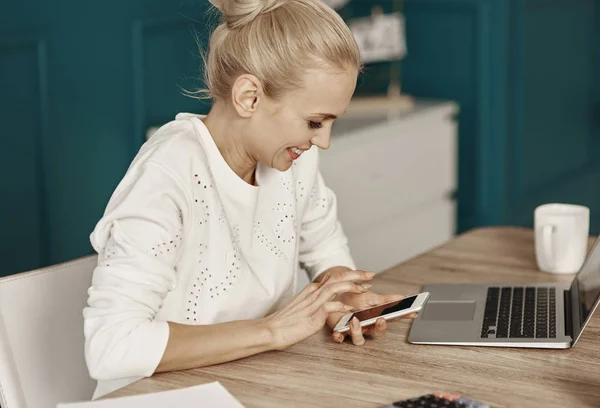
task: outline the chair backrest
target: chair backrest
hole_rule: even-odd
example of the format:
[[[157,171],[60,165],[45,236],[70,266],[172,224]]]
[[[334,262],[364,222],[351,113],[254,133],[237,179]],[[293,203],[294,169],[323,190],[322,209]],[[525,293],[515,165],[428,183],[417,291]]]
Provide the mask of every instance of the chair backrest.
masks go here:
[[[87,298],[87,290],[91,284],[92,274],[97,262],[95,255],[37,270],[0,278],[0,407],[5,408],[42,408],[55,407],[58,402],[69,402],[91,400],[96,383],[89,375],[84,356],[83,311]]]

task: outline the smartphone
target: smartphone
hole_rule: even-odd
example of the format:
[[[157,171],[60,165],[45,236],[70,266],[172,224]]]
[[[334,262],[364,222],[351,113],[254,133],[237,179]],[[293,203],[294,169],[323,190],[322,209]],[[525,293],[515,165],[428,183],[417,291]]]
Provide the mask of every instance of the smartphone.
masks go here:
[[[424,292],[419,294],[405,298],[401,300],[388,303],[344,315],[335,327],[334,331],[343,333],[350,329],[350,322],[353,317],[357,317],[360,323],[361,327],[368,326],[374,324],[378,318],[383,318],[387,320],[417,312],[421,310],[429,297],[429,292]]]

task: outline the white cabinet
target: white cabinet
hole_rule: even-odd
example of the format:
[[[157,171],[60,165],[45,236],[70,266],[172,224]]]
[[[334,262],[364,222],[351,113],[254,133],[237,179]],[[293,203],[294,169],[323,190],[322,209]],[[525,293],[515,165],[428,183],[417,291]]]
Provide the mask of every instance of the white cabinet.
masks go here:
[[[321,152],[321,171],[328,186],[336,193],[338,200],[338,216],[348,237],[351,250],[359,268],[372,271],[382,271],[449,240],[455,233],[455,205],[453,194],[457,186],[457,130],[454,116],[457,112],[457,106],[450,102],[417,102],[414,108],[402,114],[392,114],[388,112],[352,113],[339,118],[333,129],[331,149]]]

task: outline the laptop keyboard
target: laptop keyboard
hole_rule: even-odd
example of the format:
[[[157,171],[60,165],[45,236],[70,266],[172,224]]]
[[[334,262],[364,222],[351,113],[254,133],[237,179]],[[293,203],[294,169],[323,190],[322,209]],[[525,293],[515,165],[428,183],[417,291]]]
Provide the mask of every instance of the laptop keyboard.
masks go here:
[[[494,338],[556,338],[556,289],[551,287],[490,287],[488,289],[481,334],[482,338],[496,337]]]

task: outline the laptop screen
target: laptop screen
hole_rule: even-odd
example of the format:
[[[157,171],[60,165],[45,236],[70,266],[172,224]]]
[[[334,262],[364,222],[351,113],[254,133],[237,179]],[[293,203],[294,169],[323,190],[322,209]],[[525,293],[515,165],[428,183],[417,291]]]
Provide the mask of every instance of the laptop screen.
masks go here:
[[[596,242],[584,264],[572,283],[571,292],[573,295],[573,290],[577,290],[580,304],[578,316],[580,321],[577,328],[579,332],[573,333],[578,336],[594,308],[596,304],[600,299],[600,238]]]

